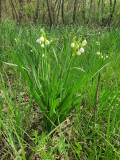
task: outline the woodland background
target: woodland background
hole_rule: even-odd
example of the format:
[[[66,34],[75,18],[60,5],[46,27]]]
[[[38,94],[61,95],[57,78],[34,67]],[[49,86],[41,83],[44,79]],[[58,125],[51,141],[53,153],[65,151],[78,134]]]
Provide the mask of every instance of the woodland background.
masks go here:
[[[34,22],[34,23],[38,22],[52,26],[53,25],[67,25],[74,24],[78,25],[101,26],[116,27],[120,26],[120,1],[114,0],[0,0],[0,18],[1,20],[5,20],[6,18],[14,20],[19,23],[23,22],[27,23]]]

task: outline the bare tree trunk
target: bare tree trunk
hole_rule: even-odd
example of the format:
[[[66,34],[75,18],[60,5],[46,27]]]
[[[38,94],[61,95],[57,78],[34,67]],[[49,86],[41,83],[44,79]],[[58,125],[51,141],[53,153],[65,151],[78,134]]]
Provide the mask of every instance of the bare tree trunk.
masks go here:
[[[67,11],[68,12],[69,11],[69,7],[71,3],[72,2],[68,1],[67,8],[66,12]]]
[[[1,12],[2,6],[2,0],[0,0],[0,22],[1,24],[2,14],[2,10]],[[0,56],[2,51],[1,48],[1,44],[0,46]],[[0,37],[0,43],[2,43],[2,37]]]
[[[53,24],[57,23],[56,22],[56,18],[55,11],[57,3],[57,0],[53,3],[52,2],[51,0],[52,5],[51,3],[51,7],[53,18]]]
[[[58,7],[57,11],[58,9],[57,20],[57,24],[59,20],[60,7],[60,3],[59,2]]]
[[[10,0],[11,5],[12,9],[13,19],[15,19],[16,18],[18,22],[18,16],[16,12],[15,7],[12,0]]]
[[[42,6],[42,14],[43,12],[42,17],[42,21],[45,22],[45,8],[44,10],[45,6],[45,3],[43,1]]]
[[[4,6],[2,6],[1,11],[1,15],[2,13],[2,7],[5,12],[5,16],[4,14],[5,17],[7,14],[7,17],[10,13],[8,9],[8,5],[10,4],[7,4],[7,0],[4,1]],[[3,0],[1,0],[2,5],[3,4]],[[1,21],[2,19],[2,14],[1,16]],[[9,1],[8,0],[8,2],[9,2]]]
[[[23,17],[23,15],[24,9],[23,11],[24,0],[19,0],[20,7],[19,16],[19,21],[20,23]]]
[[[104,1],[102,0],[102,6],[101,11],[102,19],[102,23],[104,20],[103,14],[104,12]]]
[[[49,2],[49,0],[47,0],[48,11],[50,22],[50,30],[52,25],[53,24],[52,19],[50,7]]]
[[[112,5],[112,0],[110,0],[110,23],[111,23],[115,10],[116,4],[116,0],[114,0],[113,8]]]
[[[89,13],[91,25],[93,22],[93,16],[92,18],[93,14],[92,16],[93,3],[93,0],[90,0],[90,8]]]
[[[39,16],[39,0],[37,0],[37,2],[36,6],[37,4],[36,9],[36,14],[34,20],[35,21],[37,21]]]
[[[64,0],[62,0],[62,19],[63,25],[65,23],[64,16]]]
[[[77,0],[75,0],[74,5],[73,18],[73,25],[75,23],[76,15],[77,2]]]
[[[1,12],[2,6],[2,0],[0,0],[0,21],[1,23],[2,14],[2,10]]]
[[[82,13],[82,17],[85,23],[85,0],[83,0]]]

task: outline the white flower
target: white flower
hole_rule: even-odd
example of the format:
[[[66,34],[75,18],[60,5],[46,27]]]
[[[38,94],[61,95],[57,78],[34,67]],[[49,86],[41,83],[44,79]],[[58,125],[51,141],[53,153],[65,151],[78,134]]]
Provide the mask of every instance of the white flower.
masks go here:
[[[88,43],[87,42],[85,39],[82,43],[82,46],[84,46]]]
[[[41,44],[41,47],[44,48],[45,47],[44,44]]]
[[[101,58],[104,58],[102,55]]]
[[[100,52],[95,53],[98,55],[100,55]]]
[[[81,52],[79,51],[77,51],[76,55],[81,55]]]
[[[84,48],[80,48],[79,52],[80,51],[82,54],[84,52]]]
[[[40,37],[40,41],[43,42],[44,42],[44,37],[42,37],[44,36]]]
[[[106,58],[108,58],[108,55],[106,55]]]
[[[100,42],[96,42],[97,45],[100,45]]]
[[[17,39],[16,38],[14,39],[17,44]]]
[[[41,32],[43,32],[43,29],[41,29]]]
[[[50,43],[47,39],[45,42],[46,45],[49,45]]]
[[[42,54],[42,58],[43,57],[46,55]]]
[[[75,43],[71,43],[71,47],[74,48],[75,47]]]
[[[39,39],[37,39],[36,42],[41,44],[41,40]]]
[[[40,38],[36,40],[36,42],[41,44],[41,42],[44,42],[44,37],[43,36],[41,37]]]

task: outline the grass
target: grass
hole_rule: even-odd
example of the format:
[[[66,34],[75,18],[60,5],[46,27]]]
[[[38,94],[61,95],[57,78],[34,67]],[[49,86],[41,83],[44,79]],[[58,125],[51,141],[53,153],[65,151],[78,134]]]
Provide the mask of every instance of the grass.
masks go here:
[[[120,34],[119,29],[108,31],[94,28],[92,30],[86,27],[82,27],[80,28],[69,26],[61,28],[52,28],[51,31],[45,26],[45,35],[49,41],[53,41],[43,50],[36,41],[42,34],[41,29],[44,27],[39,25],[33,26],[17,26],[12,22],[6,21],[0,24],[0,41],[1,46],[0,67],[0,138],[1,142],[0,149],[1,149],[0,154],[1,159],[21,159],[25,160],[38,158],[41,159],[94,159],[120,159],[120,105],[119,101],[120,87],[120,79],[119,75],[120,63],[120,44],[119,46]],[[79,56],[72,56],[75,50],[70,47],[70,45],[76,35],[76,41],[80,43],[85,37],[87,40],[87,45],[84,47],[86,51]],[[101,74],[101,78],[99,80],[99,73]],[[100,51],[100,55],[95,54]],[[95,43],[99,41],[99,45]],[[104,59],[107,55],[109,57]]]

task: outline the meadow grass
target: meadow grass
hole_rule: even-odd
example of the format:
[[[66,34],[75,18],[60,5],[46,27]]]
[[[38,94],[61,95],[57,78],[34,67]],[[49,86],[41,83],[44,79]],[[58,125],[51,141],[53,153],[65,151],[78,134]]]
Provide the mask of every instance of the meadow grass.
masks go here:
[[[119,29],[107,31],[106,29],[90,29],[87,27],[75,27],[71,26],[49,29],[45,26],[38,25],[18,26],[12,22],[6,21],[0,24],[0,75],[0,130],[1,150],[0,155],[1,159],[23,159],[23,160],[39,158],[44,159],[97,159],[107,159],[111,160],[120,158],[120,107],[119,100],[120,78],[119,74],[120,64],[120,47],[119,43],[120,39],[120,34]],[[80,55],[73,55],[76,51],[71,48],[71,44],[76,35],[76,43],[80,43],[86,38],[88,44],[84,47],[85,52]],[[42,36],[41,28],[44,28],[46,38],[51,42],[49,45],[42,49],[40,44],[35,41]],[[97,54],[98,51],[101,55]]]

